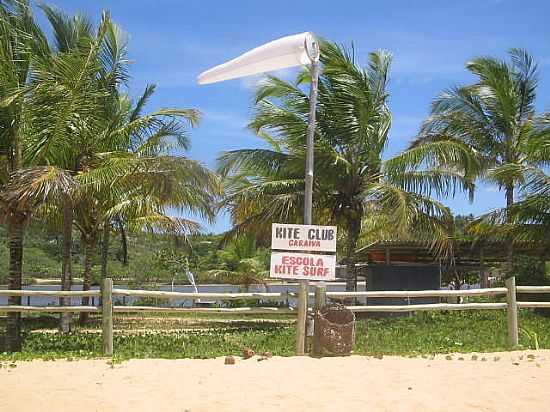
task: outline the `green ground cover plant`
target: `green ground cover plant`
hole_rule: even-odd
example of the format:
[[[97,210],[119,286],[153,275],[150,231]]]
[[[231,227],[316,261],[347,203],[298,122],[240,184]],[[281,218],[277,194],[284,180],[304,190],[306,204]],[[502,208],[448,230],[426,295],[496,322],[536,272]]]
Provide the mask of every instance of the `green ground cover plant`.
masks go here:
[[[269,351],[278,356],[294,356],[295,332],[292,316],[253,317],[245,315],[226,318],[209,314],[192,314],[153,316],[145,314],[117,316],[115,320],[114,361],[141,358],[210,358],[232,354],[239,356],[244,348],[251,348],[258,353]],[[504,311],[462,311],[445,313],[435,312],[425,312],[397,318],[365,319],[358,320],[355,354],[376,356],[389,355],[416,356],[441,353],[507,351],[506,336],[506,315]],[[65,335],[57,333],[55,317],[33,317],[25,320],[25,339],[22,352],[15,354],[0,353],[0,360],[62,359],[101,358],[101,337],[98,318],[93,318],[90,325]],[[550,349],[550,319],[525,310],[520,312],[520,344],[523,349]],[[6,321],[0,318],[0,326]]]

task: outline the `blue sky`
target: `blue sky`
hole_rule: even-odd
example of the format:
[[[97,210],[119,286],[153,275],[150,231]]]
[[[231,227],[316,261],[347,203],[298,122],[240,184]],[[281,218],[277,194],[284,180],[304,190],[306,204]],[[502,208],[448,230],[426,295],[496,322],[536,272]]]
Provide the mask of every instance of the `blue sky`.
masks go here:
[[[211,167],[215,167],[215,158],[221,151],[254,146],[260,142],[244,128],[252,110],[252,92],[257,77],[204,86],[195,85],[196,76],[202,71],[263,43],[287,35],[311,30],[327,39],[346,44],[355,43],[358,64],[363,64],[369,52],[375,49],[386,49],[395,54],[390,85],[390,106],[394,115],[387,154],[391,155],[405,148],[428,112],[431,101],[443,88],[472,81],[463,65],[472,57],[483,55],[503,56],[510,47],[522,47],[528,49],[539,63],[538,110],[550,110],[550,27],[548,23],[550,3],[543,1],[478,0],[444,1],[397,1],[339,0],[266,1],[122,0],[55,0],[48,2],[72,14],[79,11],[97,20],[102,9],[110,10],[113,18],[130,36],[129,52],[133,61],[131,88],[136,95],[149,83],[155,83],[159,86],[149,109],[164,107],[193,107],[203,111],[203,120],[198,129],[191,131],[192,147],[188,155]],[[497,188],[480,185],[472,204],[461,194],[444,202],[456,213],[482,213],[503,204],[503,195]],[[224,215],[213,225],[208,225],[206,229],[218,232],[227,229],[230,223]]]

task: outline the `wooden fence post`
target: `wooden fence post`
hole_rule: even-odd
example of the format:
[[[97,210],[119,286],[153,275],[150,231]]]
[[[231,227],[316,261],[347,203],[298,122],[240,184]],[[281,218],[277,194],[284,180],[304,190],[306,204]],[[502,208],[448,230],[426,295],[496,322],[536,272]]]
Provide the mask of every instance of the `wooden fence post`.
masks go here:
[[[511,348],[517,347],[518,343],[518,318],[517,307],[516,292],[515,277],[513,276],[506,279],[505,284],[507,291],[507,314],[508,336],[508,343]]]
[[[309,282],[306,280],[299,280],[298,296],[296,330],[296,356],[302,356],[305,354],[306,332],[306,327],[308,307],[309,295]]]
[[[113,356],[113,321],[112,316],[113,312],[112,295],[113,283],[111,278],[105,278],[102,282],[102,287],[101,291],[102,299],[102,325],[103,347],[103,352],[105,356]]]
[[[317,311],[321,310],[326,304],[326,284],[322,284],[315,287],[315,296],[314,315],[315,319]],[[318,322],[314,322],[314,332],[312,348],[313,356],[319,357],[322,355],[321,350],[320,333],[319,326]]]

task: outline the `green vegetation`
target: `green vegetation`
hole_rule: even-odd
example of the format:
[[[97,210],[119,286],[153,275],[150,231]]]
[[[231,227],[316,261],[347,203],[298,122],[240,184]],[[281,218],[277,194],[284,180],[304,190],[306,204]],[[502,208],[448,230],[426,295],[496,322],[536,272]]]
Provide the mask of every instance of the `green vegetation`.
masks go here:
[[[504,191],[506,207],[490,214],[482,219],[475,232],[484,235],[500,235],[507,242],[507,276],[513,276],[514,248],[513,241],[529,239],[546,242],[545,234],[548,229],[550,211],[549,207],[550,181],[544,169],[550,159],[550,117],[548,113],[536,113],[536,103],[538,79],[536,62],[525,49],[510,49],[508,60],[489,57],[478,57],[467,63],[466,68],[476,78],[474,83],[447,89],[434,99],[429,117],[422,125],[419,135],[411,144],[411,148],[422,151],[443,151],[449,154],[455,147],[462,147],[466,155],[462,159],[461,168],[466,171],[466,175],[495,185]],[[448,167],[451,163],[446,159],[438,159],[439,167]],[[523,201],[518,204],[517,193],[523,194]]]
[[[148,85],[136,100],[132,99],[128,87],[130,78],[127,35],[111,18],[109,12],[103,12],[97,25],[81,14],[70,16],[53,7],[40,5],[53,35],[49,40],[34,19],[31,4],[25,0],[0,3],[0,165],[0,187],[1,213],[6,224],[9,250],[8,284],[10,289],[21,289],[25,232],[34,217],[44,228],[48,225],[62,237],[61,257],[61,285],[63,290],[71,290],[73,278],[72,255],[74,231],[78,231],[84,254],[82,276],[84,290],[89,289],[93,279],[93,266],[98,240],[102,240],[102,275],[107,276],[107,255],[112,228],[116,225],[126,242],[127,231],[176,234],[183,237],[199,231],[200,224],[180,215],[185,213],[213,221],[216,199],[222,194],[219,178],[199,162],[184,155],[189,146],[188,128],[196,127],[202,115],[196,109],[169,107],[147,112],[146,107],[155,90],[155,85]],[[8,348],[17,351],[21,346],[19,313],[9,313],[7,326]],[[71,327],[69,314],[61,316],[60,326],[64,333]],[[10,297],[10,304],[20,304],[20,297]],[[82,313],[80,320],[85,323],[88,315]],[[83,297],[81,303],[86,304],[89,298]],[[173,209],[181,216],[171,216]],[[69,301],[61,298],[62,305]]]
[[[259,353],[269,351],[278,356],[292,356],[295,352],[294,344],[295,330],[292,317],[251,317],[247,315],[235,316],[230,319],[212,315],[147,316],[118,316],[115,321],[115,361],[136,358],[211,358],[230,354],[241,355],[243,349],[249,347]],[[432,312],[420,313],[410,317],[359,320],[357,326],[357,341],[355,353],[369,355],[420,355],[442,353],[504,351],[508,349],[506,341],[506,316],[504,311],[466,311],[445,313]],[[26,337],[22,352],[15,354],[0,354],[0,360],[11,360],[101,357],[101,333],[93,328],[99,326],[99,320],[94,317],[89,328],[77,330],[69,334],[56,334],[42,329],[56,327],[55,319],[42,317],[38,319],[28,318],[25,323]],[[550,318],[539,316],[529,311],[520,311],[520,346],[530,349],[550,349]]]
[[[173,107],[148,110],[156,86],[148,84],[140,93],[129,89],[131,77],[127,35],[105,10],[96,23],[81,14],[71,16],[44,4],[36,8],[45,19],[45,28],[36,22],[30,0],[0,1],[0,220],[0,282],[15,290],[35,278],[60,278],[63,291],[72,289],[74,277],[80,277],[85,290],[106,276],[133,286],[154,287],[161,282],[187,283],[186,270],[193,271],[198,282],[228,282],[249,285],[267,277],[269,229],[272,222],[301,222],[304,192],[305,134],[308,122],[310,72],[303,69],[292,82],[270,76],[257,87],[250,127],[262,141],[262,146],[222,153],[218,159],[218,175],[185,155],[190,145],[189,130],[199,125],[201,114],[197,109]],[[503,240],[506,247],[506,271],[496,267],[494,273],[519,273],[518,284],[548,284],[544,260],[549,249],[550,209],[550,113],[536,113],[537,70],[534,60],[525,50],[511,49],[508,59],[475,58],[465,67],[474,77],[473,83],[448,89],[434,99],[430,114],[406,150],[388,159],[387,150],[392,117],[388,84],[392,56],[387,50],[370,53],[366,65],[357,64],[354,50],[323,40],[315,143],[314,222],[339,226],[339,257],[347,266],[347,290],[354,289],[357,248],[376,239],[430,240],[442,263],[452,267],[442,278],[459,286],[471,275],[455,268],[455,240],[466,238],[478,241]],[[421,314],[416,317],[359,322],[358,349],[361,353],[418,353],[504,349],[503,314],[492,313]],[[116,336],[117,357],[203,357],[239,352],[244,345],[286,356],[293,352],[293,328],[284,322],[250,322],[244,318],[239,326],[223,323],[195,330],[176,324],[171,332],[162,327],[136,333],[126,328]],[[33,319],[25,318],[27,339],[21,348],[21,314],[13,312],[6,315],[6,347],[25,356],[98,356],[99,335],[81,328],[67,335],[32,331]],[[480,217],[453,217],[444,201],[463,191],[473,200],[477,181],[486,181],[503,189],[507,207]],[[529,312],[522,313],[522,344],[548,347],[548,321]],[[211,223],[222,208],[229,212],[234,227],[223,235],[201,235],[199,224],[185,216],[196,216]],[[514,254],[514,241],[531,241],[538,259],[524,261]],[[71,332],[70,316],[64,313],[59,324],[63,333]],[[93,329],[98,321],[81,313],[80,323]],[[9,304],[21,305],[21,297],[9,297]],[[41,318],[42,326],[49,325],[54,318]]]
[[[430,196],[448,196],[459,190],[472,193],[473,184],[454,159],[464,157],[464,149],[459,146],[448,149],[446,154],[430,152],[430,158],[423,149],[414,148],[387,159],[386,151],[392,115],[388,105],[388,82],[392,57],[388,51],[378,51],[370,54],[367,64],[363,67],[356,62],[353,49],[347,49],[330,42],[322,42],[321,58],[324,68],[319,80],[318,123],[315,138],[315,181],[313,196],[314,221],[320,224],[331,224],[340,226],[340,251],[347,264],[347,290],[355,290],[355,252],[359,245],[359,239],[372,240],[382,233],[388,238],[424,238],[445,243],[448,236],[446,227],[452,219],[450,210]],[[235,225],[227,235],[234,237],[253,230],[259,238],[265,238],[272,222],[300,222],[302,218],[305,156],[304,137],[308,122],[309,98],[302,86],[310,81],[309,70],[303,69],[293,83],[271,76],[257,88],[255,97],[256,107],[250,126],[268,148],[246,148],[223,153],[218,160],[218,170],[226,179],[226,194],[223,204],[232,216]],[[432,159],[449,162],[448,167],[431,168]]]
[[[188,281],[184,269],[189,268],[194,274],[197,283],[244,283],[265,278],[268,266],[269,252],[268,248],[257,246],[253,239],[242,239],[219,248],[223,236],[209,234],[188,236],[188,242],[175,235],[156,235],[132,232],[126,235],[127,246],[126,263],[124,263],[123,248],[119,233],[111,237],[108,247],[107,258],[108,275],[117,281],[128,283],[134,286],[148,287],[173,281],[185,285]],[[25,258],[23,264],[23,283],[28,284],[40,279],[59,279],[61,271],[62,237],[54,230],[49,230],[35,223],[28,228],[25,243]],[[0,226],[0,284],[5,284],[8,279],[8,253],[6,231],[4,227]],[[76,280],[82,279],[84,256],[84,246],[78,236],[73,242],[72,265]],[[257,276],[246,278],[245,273],[246,264],[259,265]],[[93,266],[99,266],[102,258],[100,248],[93,254]],[[92,283],[97,284],[101,277],[100,271],[94,271]]]
[[[374,353],[404,355],[413,355],[435,353],[508,351],[507,338],[506,315],[504,311],[488,311],[460,311],[448,313],[428,312],[418,314],[411,318],[369,320],[366,325],[366,334],[363,338],[360,331],[358,335],[358,349],[362,352],[370,354]],[[521,311],[519,318],[520,328],[537,336],[539,348],[550,348],[550,320],[527,311]],[[525,348],[535,349],[535,340],[522,333],[520,337],[520,345]]]

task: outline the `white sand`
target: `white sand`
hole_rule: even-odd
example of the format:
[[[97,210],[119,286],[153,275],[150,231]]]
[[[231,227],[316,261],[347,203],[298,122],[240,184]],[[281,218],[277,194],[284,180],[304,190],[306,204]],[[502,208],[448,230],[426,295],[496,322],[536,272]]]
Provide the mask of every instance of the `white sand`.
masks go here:
[[[474,361],[471,354],[456,354],[451,361],[440,355],[434,359],[389,357],[382,358],[359,357],[313,359],[308,357],[275,358],[259,362],[254,358],[245,361],[239,358],[236,365],[224,365],[223,358],[207,360],[134,360],[110,367],[105,360],[43,362],[17,362],[17,368],[0,368],[0,410],[5,411],[168,411],[262,411],[499,411],[537,411],[550,410],[550,350],[533,352],[511,352],[495,354],[482,354]],[[527,358],[528,353],[535,355],[535,360]]]

